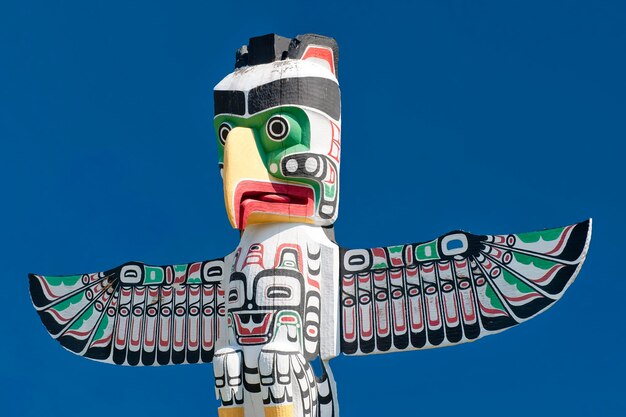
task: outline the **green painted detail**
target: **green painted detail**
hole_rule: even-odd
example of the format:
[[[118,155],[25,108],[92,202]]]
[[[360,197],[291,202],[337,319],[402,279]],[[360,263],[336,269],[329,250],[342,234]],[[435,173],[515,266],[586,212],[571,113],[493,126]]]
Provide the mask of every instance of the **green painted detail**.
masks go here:
[[[280,318],[285,317],[293,317],[295,321],[293,324],[294,325],[300,326],[301,324],[301,320],[299,314],[296,313],[292,311],[282,311],[277,314],[277,318],[276,319],[280,326],[281,325],[285,325],[280,323]],[[292,325],[291,323],[288,325]]]
[[[330,199],[334,199],[335,194],[336,190],[336,184],[329,185],[329,184],[324,183],[324,196]]]
[[[540,269],[544,270],[548,270],[557,264],[557,262],[552,261],[539,258],[532,256],[527,255],[518,253],[513,253],[515,260],[520,263],[526,265],[531,265]]]
[[[146,285],[155,284],[159,284],[164,282],[164,278],[165,276],[163,268],[157,267],[145,266],[145,277],[144,282]]]
[[[276,330],[272,338],[273,341],[278,333],[278,329],[283,326],[296,326],[298,335],[298,339],[301,349],[304,349],[303,342],[302,332],[305,330],[302,328],[300,315],[296,312],[287,310],[288,311],[281,311],[276,315],[275,324]],[[281,317],[292,317],[294,320],[294,322],[285,323],[281,323]]]
[[[108,324],[109,318],[105,313],[94,337],[94,340],[98,340],[102,338],[103,337]]]
[[[386,262],[382,262],[380,263],[374,264],[372,268],[375,269],[384,269],[388,268],[388,266]]]
[[[437,240],[435,240],[430,242],[422,244],[416,246],[415,251],[415,256],[417,261],[436,260],[440,258],[438,253],[437,244]]]
[[[533,289],[506,270],[502,270],[502,276],[505,281],[509,284],[513,286],[520,292],[525,294],[530,293],[535,291]]]
[[[308,117],[303,109],[293,106],[281,106],[259,113],[247,118],[229,115],[219,115],[214,118],[214,126],[218,143],[219,162],[223,162],[223,153],[224,147],[219,140],[219,129],[222,123],[228,123],[232,128],[239,127],[245,127],[253,130],[263,160],[267,162],[265,155],[272,152],[290,149],[294,146],[301,144],[308,150],[310,149],[310,123]],[[267,123],[271,117],[276,115],[280,115],[289,122],[289,133],[287,137],[280,141],[276,141],[269,138],[266,129]]]
[[[560,228],[552,229],[541,231],[524,233],[516,235],[522,242],[527,243],[535,243],[542,239],[545,241],[552,241],[558,239],[561,235],[565,227]]]
[[[87,321],[93,314],[95,307],[92,305],[80,316],[70,328],[70,329],[75,330],[77,330],[81,328],[85,321]]]
[[[177,273],[183,274],[185,273],[187,269],[187,265],[186,264],[183,264],[179,265],[174,265],[173,268],[176,274]]]
[[[192,277],[188,277],[187,282],[189,284],[202,284],[202,281],[198,273],[198,276]]]
[[[329,199],[335,200],[338,190],[337,184],[323,187],[321,181],[309,178],[296,178],[284,176],[279,168],[275,173],[270,170],[272,166],[281,167],[281,161],[286,156],[311,151],[311,124],[306,110],[297,106],[290,105],[273,108],[253,115],[247,118],[233,115],[217,115],[214,119],[214,124],[218,145],[218,155],[220,164],[224,162],[224,146],[219,139],[219,130],[222,123],[227,123],[231,128],[244,127],[252,130],[257,145],[257,149],[265,167],[271,176],[282,181],[300,185],[304,184],[309,186],[314,190],[315,214],[319,208],[322,198],[322,193]],[[282,141],[271,140],[267,133],[267,123],[275,115],[281,115],[289,123],[289,134]]]
[[[401,253],[403,250],[404,246],[403,245],[400,245],[396,246],[391,246],[387,248],[390,253]]]
[[[492,307],[505,311],[504,307],[500,300],[493,289],[490,284],[486,284],[485,294],[486,296],[489,300],[492,306]]]
[[[55,310],[59,311],[63,311],[70,307],[74,304],[76,304],[82,301],[84,297],[84,294],[85,293],[81,292],[56,305]]]
[[[47,283],[52,286],[58,286],[62,285],[67,286],[72,286],[78,283],[78,281],[82,279],[82,275],[72,275],[70,276],[46,276],[44,277]]]

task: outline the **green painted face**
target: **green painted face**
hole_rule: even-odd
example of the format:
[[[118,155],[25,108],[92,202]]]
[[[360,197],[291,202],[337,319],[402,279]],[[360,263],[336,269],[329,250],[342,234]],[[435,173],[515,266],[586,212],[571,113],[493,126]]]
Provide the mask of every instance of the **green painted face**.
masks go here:
[[[244,127],[249,128],[253,131],[259,153],[268,171],[275,177],[288,180],[280,174],[280,162],[284,156],[300,152],[310,152],[311,131],[309,119],[305,111],[297,107],[289,106],[284,106],[268,110],[247,118],[230,115],[219,115],[215,117],[214,123],[218,144],[219,163],[223,165],[224,147],[228,134],[234,127]],[[271,168],[273,164],[277,168],[274,172]]]
[[[217,115],[214,120],[214,125],[218,142],[218,151],[220,167],[223,163],[225,144],[230,131],[237,127],[243,127],[252,130],[260,157],[266,169],[271,176],[279,180],[290,183],[303,184],[309,186],[313,189],[315,197],[315,206],[319,207],[322,193],[328,197],[330,193],[332,199],[334,195],[334,184],[331,192],[322,187],[320,181],[313,178],[300,177],[296,178],[285,174],[281,168],[284,157],[311,152],[311,125],[309,117],[303,109],[293,106],[281,106],[259,113],[247,118],[231,115]]]
[[[327,67],[313,61],[289,59],[237,69],[226,77],[215,87],[215,131],[218,141],[218,156],[224,182],[224,196],[227,213],[232,226],[243,230],[249,224],[276,222],[299,222],[328,226],[336,221],[339,196],[339,177],[341,124],[340,119],[340,92],[334,74],[330,74]]]

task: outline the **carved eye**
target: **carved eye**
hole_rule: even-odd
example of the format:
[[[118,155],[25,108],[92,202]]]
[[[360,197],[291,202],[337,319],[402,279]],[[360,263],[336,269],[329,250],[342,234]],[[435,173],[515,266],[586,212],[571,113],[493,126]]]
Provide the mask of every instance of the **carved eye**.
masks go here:
[[[232,129],[231,125],[227,123],[222,123],[219,128],[218,131],[218,136],[221,143],[223,145],[225,144],[227,137],[229,133]]]
[[[290,288],[286,286],[274,286],[267,289],[267,297],[270,298],[290,298],[292,293],[291,288]]]
[[[237,302],[238,298],[238,291],[235,289],[231,289],[229,293],[229,299],[228,297],[229,303],[233,303]]]
[[[282,141],[289,135],[290,127],[289,123],[285,117],[277,115],[272,117],[267,121],[266,128],[266,132],[268,136],[271,140],[278,141]]]

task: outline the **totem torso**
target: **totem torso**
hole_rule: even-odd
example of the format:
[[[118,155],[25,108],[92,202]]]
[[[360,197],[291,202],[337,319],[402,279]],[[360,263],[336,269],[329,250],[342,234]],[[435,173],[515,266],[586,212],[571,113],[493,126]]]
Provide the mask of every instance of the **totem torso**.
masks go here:
[[[230,352],[237,352],[242,362],[241,366],[243,387],[233,395],[233,405],[240,403],[246,408],[246,416],[251,415],[255,404],[293,402],[295,409],[307,415],[304,410],[315,408],[313,398],[317,398],[317,386],[313,387],[304,400],[297,380],[289,375],[277,375],[276,371],[284,361],[287,368],[301,367],[303,371],[310,370],[309,362],[322,353],[322,358],[330,359],[336,355],[336,330],[321,322],[321,317],[335,316],[338,307],[335,303],[337,296],[323,297],[323,293],[335,292],[338,273],[338,246],[330,240],[321,227],[294,223],[284,224],[251,225],[246,229],[236,250],[226,260],[226,270],[230,272],[224,285],[226,301],[226,327],[222,341]],[[228,402],[229,392],[221,397]],[[226,373],[231,372],[227,364]]]

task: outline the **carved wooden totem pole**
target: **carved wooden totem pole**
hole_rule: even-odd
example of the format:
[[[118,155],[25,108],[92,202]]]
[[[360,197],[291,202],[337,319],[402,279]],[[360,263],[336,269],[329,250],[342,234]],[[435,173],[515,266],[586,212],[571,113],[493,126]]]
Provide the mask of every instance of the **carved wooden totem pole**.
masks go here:
[[[338,49],[334,39],[307,34],[291,39],[268,35],[254,38],[237,52],[235,70],[215,86],[215,126],[226,209],[231,224],[242,232],[239,246],[223,258],[177,265],[153,266],[132,262],[105,272],[67,276],[29,275],[32,301],[49,333],[70,351],[88,358],[121,365],[160,365],[213,362],[217,395],[222,404],[218,412],[221,417],[338,416],[336,392],[328,361],[340,354],[357,355],[414,350],[463,343],[510,328],[542,312],[559,299],[577,275],[588,249],[591,221],[538,232],[502,235],[475,235],[457,230],[427,242],[368,249],[341,249],[334,241],[333,226],[338,214],[341,135],[340,94],[337,76]],[[309,363],[320,356],[323,374],[317,377]]]

